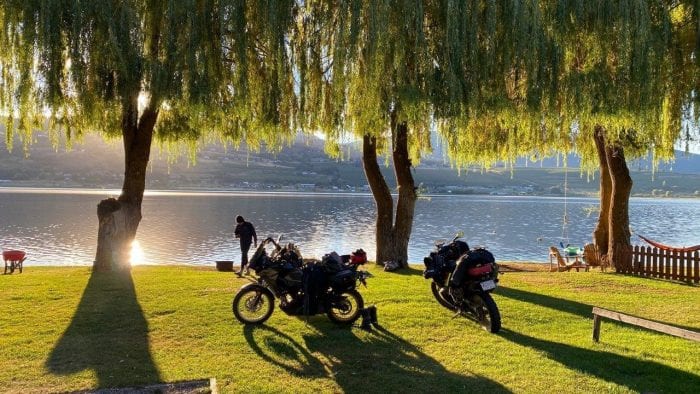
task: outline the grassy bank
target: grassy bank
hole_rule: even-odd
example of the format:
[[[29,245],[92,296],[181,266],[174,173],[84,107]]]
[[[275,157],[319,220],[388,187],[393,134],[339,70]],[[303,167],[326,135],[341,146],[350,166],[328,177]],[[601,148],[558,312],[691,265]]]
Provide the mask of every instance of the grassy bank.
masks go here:
[[[376,269],[367,289],[360,289],[368,304],[376,304],[383,330],[338,329],[323,315],[305,319],[286,316],[277,308],[265,327],[244,327],[234,320],[229,307],[233,294],[246,281],[226,273],[187,267],[135,267],[130,278],[91,273],[87,268],[27,268],[23,274],[0,276],[2,303],[0,310],[0,392],[52,392],[216,377],[221,392],[360,392],[695,392],[700,385],[700,343],[604,321],[599,344],[591,342],[591,306],[599,306],[700,331],[700,287],[593,272],[585,273],[512,272],[504,274],[494,297],[501,310],[504,330],[498,335],[489,335],[466,319],[455,318],[432,299],[428,284],[417,269],[401,274],[386,274]]]

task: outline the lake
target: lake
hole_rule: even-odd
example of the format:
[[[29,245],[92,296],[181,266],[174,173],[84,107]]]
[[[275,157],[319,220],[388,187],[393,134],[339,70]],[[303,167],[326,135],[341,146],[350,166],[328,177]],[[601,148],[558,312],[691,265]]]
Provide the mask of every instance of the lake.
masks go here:
[[[132,257],[134,264],[180,264],[213,265],[215,260],[241,260],[238,244],[233,235],[235,216],[239,214],[254,223],[259,237],[283,235],[283,240],[296,243],[305,257],[319,257],[331,251],[346,254],[358,248],[366,249],[369,259],[374,259],[374,229],[375,205],[371,196],[356,194],[328,194],[221,192],[146,192],[143,205],[143,218],[137,236],[138,244]],[[562,242],[580,246],[590,241],[597,219],[598,199],[568,198],[440,195],[420,198],[417,203],[413,231],[409,247],[409,262],[420,263],[433,247],[434,240],[448,238],[461,229],[470,246],[484,245],[500,260],[548,262],[548,247]],[[0,188],[0,247],[4,249],[24,249],[28,256],[27,265],[91,265],[94,258],[97,232],[96,206],[100,199],[118,195],[118,191],[20,189]],[[700,244],[700,199],[632,199],[630,203],[630,222],[632,231],[667,244],[682,246]],[[565,210],[568,217],[567,233],[563,231]],[[642,243],[633,234],[632,244]]]

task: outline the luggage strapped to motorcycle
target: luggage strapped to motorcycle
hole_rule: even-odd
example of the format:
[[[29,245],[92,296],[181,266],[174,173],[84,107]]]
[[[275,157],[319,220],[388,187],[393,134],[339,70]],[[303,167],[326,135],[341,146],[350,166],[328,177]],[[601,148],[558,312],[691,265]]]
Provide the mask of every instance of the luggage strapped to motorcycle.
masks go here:
[[[343,269],[342,262],[340,255],[334,251],[330,253],[323,256],[322,260],[318,263],[316,265],[322,268],[326,273],[331,274],[339,272]]]

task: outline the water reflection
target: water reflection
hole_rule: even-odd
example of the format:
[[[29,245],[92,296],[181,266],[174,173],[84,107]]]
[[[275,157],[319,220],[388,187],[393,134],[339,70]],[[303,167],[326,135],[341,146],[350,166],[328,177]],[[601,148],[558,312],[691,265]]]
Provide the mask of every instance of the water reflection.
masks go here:
[[[150,192],[144,198],[143,219],[132,252],[132,264],[198,264],[212,265],[215,260],[240,260],[238,242],[233,238],[234,216],[241,214],[255,224],[259,237],[283,235],[283,240],[298,243],[305,257],[319,257],[334,250],[344,254],[361,247],[368,251],[369,258],[373,260],[375,208],[372,196],[263,193],[190,193]],[[568,198],[566,204],[569,221],[568,240],[562,239],[564,198],[474,196],[435,196],[417,201],[413,233],[409,248],[409,260],[419,262],[431,250],[434,239],[450,237],[461,229],[470,245],[487,245],[500,260],[529,260],[546,262],[548,246],[564,242],[579,246],[589,242],[598,216],[593,211],[597,204],[596,199]],[[94,258],[97,230],[96,204],[107,195],[102,191],[10,191],[0,189],[0,247],[25,249],[28,253],[27,265],[91,265]],[[699,244],[700,222],[694,219],[700,216],[700,200],[631,199],[630,218],[634,231],[666,243],[688,245]],[[633,236],[632,243],[642,243]]]

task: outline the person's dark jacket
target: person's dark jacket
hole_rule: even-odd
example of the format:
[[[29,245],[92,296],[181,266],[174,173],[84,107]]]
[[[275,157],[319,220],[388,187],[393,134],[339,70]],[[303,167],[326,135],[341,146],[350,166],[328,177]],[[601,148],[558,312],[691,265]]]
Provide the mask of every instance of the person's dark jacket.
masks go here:
[[[243,245],[250,245],[254,239],[257,241],[256,233],[254,227],[250,222],[245,221],[236,225],[234,233],[236,237],[240,239],[240,243]]]

